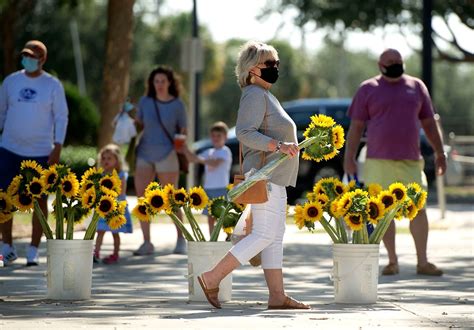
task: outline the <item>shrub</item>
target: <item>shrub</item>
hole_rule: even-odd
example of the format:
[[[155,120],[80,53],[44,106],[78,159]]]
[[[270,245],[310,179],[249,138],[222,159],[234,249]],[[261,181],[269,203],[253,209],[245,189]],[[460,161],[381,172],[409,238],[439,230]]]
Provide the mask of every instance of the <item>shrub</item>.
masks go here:
[[[72,146],[71,145],[63,147],[61,154],[61,163],[68,165],[79,177],[90,167],[96,165],[97,151],[95,147],[87,146]]]
[[[69,120],[65,144],[84,145],[92,146],[96,144],[100,117],[97,109],[93,102],[88,97],[80,95],[79,91],[75,85],[66,81],[63,85],[64,85],[69,111]]]

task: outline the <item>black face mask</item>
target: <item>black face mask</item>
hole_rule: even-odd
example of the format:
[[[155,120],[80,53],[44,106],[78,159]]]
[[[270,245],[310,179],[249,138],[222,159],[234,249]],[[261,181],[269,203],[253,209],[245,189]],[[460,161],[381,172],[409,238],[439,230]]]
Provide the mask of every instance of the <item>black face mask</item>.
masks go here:
[[[271,84],[273,84],[277,81],[279,76],[279,72],[278,67],[269,67],[260,69],[261,70],[261,74],[260,78],[267,82]]]
[[[385,72],[382,71],[382,74],[390,78],[397,78],[401,76],[404,72],[403,64],[393,64],[389,66],[384,66]]]

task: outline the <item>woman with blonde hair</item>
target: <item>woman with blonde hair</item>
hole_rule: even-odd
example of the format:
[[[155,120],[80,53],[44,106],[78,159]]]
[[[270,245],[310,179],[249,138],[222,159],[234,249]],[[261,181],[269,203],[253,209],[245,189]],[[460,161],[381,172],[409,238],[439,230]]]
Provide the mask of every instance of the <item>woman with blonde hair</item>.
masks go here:
[[[284,289],[282,268],[283,250],[282,242],[285,230],[287,197],[286,186],[295,186],[299,162],[298,158],[299,150],[297,144],[296,125],[283,109],[277,99],[268,91],[278,78],[279,59],[277,51],[271,46],[263,43],[251,41],[243,45],[239,54],[236,69],[237,80],[242,90],[236,126],[236,134],[243,147],[244,163],[244,172],[260,167],[262,159],[267,163],[278,157],[280,152],[289,155],[290,159],[276,169],[269,180],[268,189],[269,198],[266,203],[252,205],[253,228],[251,233],[235,245],[231,249],[213,269],[198,276],[199,282],[210,304],[217,308],[222,308],[218,299],[219,284],[229,273],[261,252],[262,266],[269,292],[268,309],[310,309],[310,307],[287,296]]]

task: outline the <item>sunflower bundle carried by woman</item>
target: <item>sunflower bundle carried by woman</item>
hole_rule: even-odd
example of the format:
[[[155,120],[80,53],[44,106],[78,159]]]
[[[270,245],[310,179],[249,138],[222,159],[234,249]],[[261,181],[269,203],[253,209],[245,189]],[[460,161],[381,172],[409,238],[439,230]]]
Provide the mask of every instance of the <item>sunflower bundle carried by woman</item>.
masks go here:
[[[219,234],[221,227],[225,233],[229,235],[233,233],[233,230],[237,223],[245,207],[245,205],[237,203],[231,202],[222,197],[218,197],[210,201],[208,208],[209,214],[216,219],[219,219],[218,223],[217,223],[212,232],[210,241],[216,241]]]
[[[427,195],[417,183],[412,183],[405,187],[402,183],[393,183],[386,191],[378,184],[371,184],[365,189],[358,189],[353,181],[346,185],[336,178],[325,178],[316,183],[312,192],[307,195],[308,201],[295,207],[295,222],[299,229],[305,227],[312,232],[315,228],[315,223],[320,222],[324,229],[329,235],[334,243],[349,243],[347,228],[353,230],[352,243],[357,244],[379,244],[388,228],[389,224],[394,218],[399,219],[407,218],[413,220],[417,214],[418,210],[424,207]],[[375,229],[370,235],[367,229],[367,223],[374,225]]]
[[[13,217],[13,212],[16,210],[12,202],[10,195],[6,192],[1,189],[0,190],[0,224],[10,221]]]
[[[202,230],[193,214],[192,210],[201,210],[208,206],[209,202],[209,198],[202,187],[193,187],[187,191],[183,188],[178,189],[171,185],[161,186],[155,182],[151,182],[145,190],[144,197],[139,199],[137,204],[134,208],[132,212],[140,221],[149,221],[155,216],[162,212],[166,213],[172,220],[175,225],[181,230],[187,241],[206,241]],[[222,214],[211,235],[211,241],[216,241],[226,214],[229,210]],[[182,209],[192,230],[188,230],[184,223],[176,214]]]
[[[303,159],[319,162],[323,160],[329,160],[335,157],[344,144],[344,129],[334,121],[331,117],[321,114],[311,116],[311,121],[304,134],[305,139],[297,145],[299,149],[305,149],[302,155]],[[281,154],[280,157],[270,162],[250,176],[244,181],[233,188],[228,194],[229,200],[234,200],[257,182],[261,180],[265,180],[269,178],[271,173],[283,162],[290,157],[286,154]]]

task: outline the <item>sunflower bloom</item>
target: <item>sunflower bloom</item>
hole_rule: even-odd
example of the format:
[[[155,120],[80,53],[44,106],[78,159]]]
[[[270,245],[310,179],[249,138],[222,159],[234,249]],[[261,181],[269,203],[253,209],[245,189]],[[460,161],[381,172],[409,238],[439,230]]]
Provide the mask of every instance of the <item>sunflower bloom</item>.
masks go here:
[[[423,190],[420,193],[419,197],[416,203],[417,210],[418,209],[423,209],[425,205],[427,197],[427,192]]]
[[[396,198],[398,202],[404,200],[407,195],[407,191],[405,186],[401,183],[398,182],[391,184],[388,189]]]
[[[42,172],[43,185],[44,185],[46,190],[48,190],[52,188],[57,182],[58,178],[58,173],[56,169],[56,166],[50,166],[50,167],[46,169]]]
[[[370,197],[367,207],[368,221],[373,224],[378,224],[379,220],[383,218],[384,214],[384,209],[385,209],[384,205],[378,198],[374,197]]]
[[[13,213],[9,212],[0,212],[0,224],[5,223],[9,221],[13,218]]]
[[[34,177],[27,186],[28,193],[35,198],[40,198],[44,191],[44,187],[43,180],[40,180],[42,179]]]
[[[110,218],[107,222],[108,226],[113,230],[116,230],[123,226],[126,222],[126,218],[122,215],[118,215]]]
[[[94,179],[95,179],[102,176],[103,170],[104,169],[100,168],[91,167],[85,172],[81,178],[81,185],[84,185],[85,182],[89,180],[90,181],[94,181]]]
[[[327,128],[332,127],[337,124],[336,123],[332,117],[321,114],[317,115],[314,115],[310,117],[311,122],[310,125],[311,126],[312,125],[316,127],[325,127]]]
[[[346,193],[337,201],[337,205],[336,207],[337,209],[336,213],[340,216],[344,216],[349,210],[352,205],[352,196],[354,196],[350,193]]]
[[[190,206],[192,208],[199,210],[203,209],[208,203],[208,199],[209,200],[207,195],[202,187],[193,187],[189,192],[188,194]]]
[[[32,210],[33,208],[33,198],[30,194],[24,193],[20,192],[22,193],[19,193],[14,196],[12,201],[16,208],[23,212],[27,212]]]
[[[185,189],[183,188],[179,188],[181,189],[174,190],[173,193],[173,199],[176,205],[177,205],[181,206],[185,204],[187,199],[187,193]]]
[[[323,211],[321,205],[317,202],[308,202],[310,203],[305,203],[303,206],[303,216],[305,221],[313,222],[313,223],[320,220],[323,214]]]
[[[43,172],[43,168],[37,162],[33,160],[24,160],[23,162],[22,160],[20,167],[22,171],[26,171],[31,173],[33,177],[40,177],[42,172]]]
[[[21,175],[16,175],[12,180],[7,190],[8,195],[12,196],[18,194],[22,179],[23,179],[23,176]]]
[[[344,136],[344,132],[343,128],[339,125],[337,125],[332,128],[332,142],[335,148],[338,149],[342,148],[343,146],[345,141]]]
[[[348,213],[345,217],[344,215],[344,219],[346,223],[352,230],[357,231],[362,229],[363,227],[363,219],[362,214],[358,213]]]
[[[227,234],[232,234],[233,232],[234,227],[225,227],[227,228],[223,228],[223,231]]]
[[[83,207],[89,209],[93,208],[96,202],[96,194],[95,189],[89,189],[83,193],[81,198],[81,202]]]
[[[386,211],[388,211],[395,207],[396,203],[396,198],[390,191],[384,190],[386,191],[382,191],[379,195],[378,198],[383,204]]]
[[[93,181],[89,180],[85,180],[84,182],[81,182],[80,189],[80,193],[83,194],[87,191],[93,188],[94,188],[95,191],[95,185]]]
[[[109,195],[105,195],[100,198],[100,199],[97,206],[96,205],[96,210],[100,216],[104,218],[116,208],[116,201],[114,197]]]
[[[121,181],[119,177],[114,170],[112,174],[110,175],[106,175],[100,179],[99,183],[102,191],[103,190],[106,194],[107,193],[111,191],[115,192],[116,194],[120,194],[121,190]]]
[[[328,205],[329,201],[329,197],[327,195],[323,194],[318,194],[315,199],[315,201],[316,201],[324,208]]]
[[[370,196],[376,197],[383,189],[383,188],[380,184],[376,183],[372,183],[367,186],[367,190]]]
[[[339,212],[338,207],[338,201],[340,200],[335,200],[331,202],[329,209],[330,214],[335,218],[338,218],[342,216]]]
[[[144,199],[143,198],[139,198],[137,205],[133,208],[132,213],[135,216],[141,221],[150,221],[151,217],[151,215],[148,211],[148,209]]]
[[[418,213],[418,209],[414,202],[411,200],[410,199],[406,208],[406,217],[411,221],[416,217]]]
[[[168,196],[163,190],[159,189],[150,191],[145,195],[146,201],[150,208],[154,213],[158,213],[162,211],[165,211],[168,207]]]
[[[0,189],[0,212],[8,213],[12,211],[13,204],[12,203],[10,196],[5,192]]]
[[[302,229],[305,225],[305,220],[303,216],[303,206],[299,204],[297,204],[294,209],[295,214],[294,215],[294,219],[296,226],[297,224],[298,229]]]
[[[65,197],[70,198],[71,198],[77,195],[79,191],[79,182],[75,174],[71,172],[65,177],[61,180],[61,192]]]
[[[151,182],[147,187],[145,190],[144,195],[148,195],[146,194],[149,193],[149,192],[154,190],[161,189],[161,186],[156,182]]]

